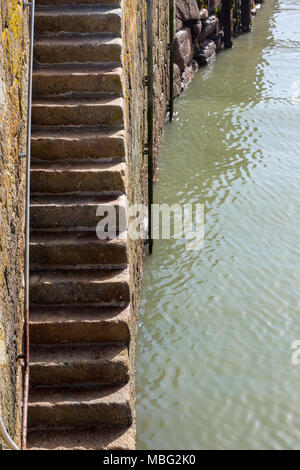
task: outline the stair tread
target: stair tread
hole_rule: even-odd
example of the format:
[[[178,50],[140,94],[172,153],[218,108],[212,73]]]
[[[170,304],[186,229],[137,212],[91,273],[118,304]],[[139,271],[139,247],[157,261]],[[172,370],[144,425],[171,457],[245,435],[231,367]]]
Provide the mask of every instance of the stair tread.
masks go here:
[[[65,5],[74,4],[78,5],[95,4],[103,4],[116,5],[120,5],[121,1],[122,0],[36,0],[36,5]]]
[[[123,105],[123,98],[120,97],[113,94],[106,94],[104,93],[100,94],[94,93],[89,94],[74,94],[66,96],[55,96],[44,98],[37,98],[33,99],[32,103],[33,107],[40,106],[75,106],[84,104],[91,106],[93,105],[98,106],[113,106],[111,105],[122,107]]]
[[[124,131],[123,127],[111,127],[97,126],[93,127],[71,126],[65,127],[61,126],[57,127],[53,126],[33,126],[32,131],[32,139],[45,137],[54,139],[59,138],[81,138],[86,137],[86,138],[104,135],[107,136],[124,137]]]
[[[57,44],[61,44],[73,46],[78,46],[83,44],[96,43],[100,46],[105,44],[112,45],[112,44],[117,45],[121,48],[122,44],[122,39],[114,33],[107,32],[89,33],[75,33],[61,32],[61,33],[50,35],[49,36],[39,37],[35,39],[35,45],[45,45],[49,44],[53,45]]]
[[[66,245],[85,245],[90,243],[94,244],[115,245],[119,245],[126,246],[127,236],[126,232],[122,232],[113,238],[102,240],[98,238],[96,233],[86,232],[77,232],[73,231],[67,232],[55,232],[35,231],[30,233],[30,245],[40,244],[53,245],[61,244]]]
[[[106,204],[111,205],[118,203],[121,206],[126,207],[126,195],[114,195],[116,194],[106,195],[93,196],[87,195],[88,196],[80,195],[68,195],[62,196],[53,194],[55,195],[31,195],[30,207],[47,206],[60,206],[64,207],[73,206],[90,206]]]
[[[112,307],[74,307],[40,306],[40,307],[30,307],[30,335],[32,344],[57,344],[78,343],[82,341],[86,343],[105,342],[123,342],[127,344],[130,340],[130,330],[131,320],[129,307],[124,308]]]
[[[35,387],[30,390],[29,401],[29,407],[38,406],[46,406],[76,404],[80,405],[82,404],[101,403],[110,405],[127,402],[130,400],[130,388],[128,384],[123,385],[107,386],[102,385],[69,387],[64,386],[44,387]]]
[[[30,312],[30,324],[34,325],[43,324],[55,324],[90,323],[109,322],[113,323],[128,322],[130,317],[130,312],[129,307],[124,308],[112,307],[55,307],[48,306],[50,307],[31,307]]]
[[[112,306],[127,306],[130,300],[130,292],[129,273],[128,266],[118,266],[95,267],[77,266],[68,266],[64,269],[60,266],[56,266],[48,270],[46,265],[44,269],[37,269],[30,272],[30,287],[31,305],[44,305],[77,306],[88,305],[95,306],[99,305],[103,306],[107,305]]]
[[[124,131],[123,127],[115,125],[110,127],[104,126],[33,126],[31,139],[32,147],[32,161],[46,161],[51,162],[56,161],[61,162],[88,161],[86,162],[119,160],[120,158],[124,159],[125,152]]]
[[[71,5],[69,4],[76,5],[87,5],[100,4],[104,4],[113,6],[120,5],[121,1],[122,0],[36,0],[35,3],[36,3],[36,7],[46,5]]]
[[[95,73],[93,74],[105,73],[109,74],[116,73],[120,75],[122,74],[121,64],[117,62],[100,62],[98,63],[88,62],[83,64],[81,63],[74,63],[42,64],[38,64],[34,66],[33,73],[33,77],[39,75],[64,74],[68,73],[73,72],[77,74],[88,74]]]
[[[28,448],[34,450],[34,449],[57,450],[112,450],[130,450],[135,448],[135,435],[134,426],[128,427],[119,427],[107,429],[88,428],[48,431],[40,431],[29,433],[28,440]]]
[[[60,172],[64,171],[71,172],[96,172],[94,173],[105,171],[105,172],[110,170],[114,172],[119,171],[125,171],[126,167],[126,162],[71,162],[73,163],[65,162],[64,163],[58,162],[53,163],[51,162],[33,162],[31,165],[31,171],[37,171]]]
[[[63,5],[65,4],[57,5],[38,5],[35,10],[35,16],[40,16],[45,14],[49,15],[66,14],[82,16],[86,14],[90,14],[101,13],[103,14],[112,12],[117,14],[121,14],[121,8],[116,5],[109,4],[108,0],[106,4],[92,4],[72,5]]]
[[[59,283],[68,282],[77,282],[92,283],[96,284],[101,283],[108,283],[113,281],[124,282],[128,282],[129,278],[129,273],[127,268],[123,269],[98,269],[93,268],[89,269],[77,269],[43,270],[37,270],[30,273],[30,286],[38,285],[40,282],[49,284],[59,282]]]
[[[97,210],[101,207],[103,211],[108,205],[114,208],[118,218],[116,227],[119,232],[126,230],[127,226],[126,220],[127,206],[127,200],[125,194],[112,194],[104,195],[103,194],[97,195],[67,194],[64,196],[54,194],[50,195],[41,194],[37,195],[32,194],[30,206],[31,210],[31,231],[47,230],[68,231],[92,231],[94,234],[97,225],[100,219],[97,215]]]
[[[92,363],[99,364],[99,362],[128,362],[128,350],[126,344],[111,343],[91,344],[77,343],[79,344],[56,345],[32,345],[30,349],[30,365],[41,364],[48,366],[61,364],[80,363]]]

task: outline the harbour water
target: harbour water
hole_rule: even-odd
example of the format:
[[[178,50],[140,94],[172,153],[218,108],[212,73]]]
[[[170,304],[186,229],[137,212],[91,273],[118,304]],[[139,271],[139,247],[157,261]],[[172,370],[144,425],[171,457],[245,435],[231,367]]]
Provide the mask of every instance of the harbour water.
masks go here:
[[[160,157],[159,179],[155,186],[155,203],[202,203],[205,208],[205,245],[200,251],[187,251],[183,240],[161,240],[155,242],[153,255],[146,257],[137,348],[137,443],[139,449],[300,449],[300,366],[292,362],[292,343],[300,338],[300,134],[300,2],[296,0],[267,0],[254,20],[253,32],[236,38],[233,49],[220,53],[214,63],[200,70],[187,91],[176,101],[174,122],[166,126]]]

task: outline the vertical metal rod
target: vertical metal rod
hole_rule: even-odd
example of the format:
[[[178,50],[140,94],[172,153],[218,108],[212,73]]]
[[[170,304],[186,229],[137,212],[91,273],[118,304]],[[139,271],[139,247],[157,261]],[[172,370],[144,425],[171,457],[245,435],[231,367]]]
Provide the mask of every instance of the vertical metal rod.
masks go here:
[[[27,149],[26,182],[26,203],[25,226],[25,309],[24,328],[25,364],[24,381],[23,404],[22,435],[22,450],[26,450],[27,442],[28,401],[29,387],[29,248],[30,226],[30,177],[31,155],[31,122],[32,100],[32,82],[33,60],[34,28],[35,4],[35,0],[32,0],[30,4],[26,4],[30,9],[31,16],[30,19],[30,42],[29,65],[28,90],[28,110],[27,133]]]
[[[169,21],[170,25],[169,26],[170,36],[169,40],[170,58],[170,82],[169,113],[169,119],[171,123],[173,119],[174,109],[174,0],[169,0]]]
[[[153,96],[153,27],[152,23],[153,19],[153,0],[147,0],[147,63],[148,67],[147,74],[148,96],[148,110],[147,114],[148,120],[148,235],[149,253],[152,254],[153,249],[152,226],[152,215],[153,193],[153,119],[154,115]]]
[[[250,32],[251,30],[251,1],[249,0],[241,0],[241,17],[242,31],[245,32]]]

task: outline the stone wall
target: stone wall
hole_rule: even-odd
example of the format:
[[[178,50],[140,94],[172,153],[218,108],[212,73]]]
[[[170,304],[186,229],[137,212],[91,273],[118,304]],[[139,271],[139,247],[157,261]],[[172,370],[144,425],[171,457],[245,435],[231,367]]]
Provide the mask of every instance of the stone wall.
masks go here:
[[[146,96],[143,82],[146,66],[145,58],[146,54],[146,15],[145,4],[136,0],[123,0],[123,21],[122,28],[123,50],[123,81],[125,128],[127,171],[127,199],[128,205],[145,202],[147,195],[147,163],[143,152],[147,136],[146,121]],[[128,239],[128,245],[129,267],[130,271],[131,311],[131,340],[130,349],[131,371],[131,381],[133,402],[135,399],[135,341],[137,322],[137,311],[139,302],[142,273],[142,264],[144,248],[143,242]]]
[[[24,290],[23,280],[24,240],[25,160],[18,157],[19,151],[25,152],[26,142],[27,86],[26,82],[28,33],[27,24],[28,18],[20,0],[0,0],[0,415],[10,434],[16,441],[20,442],[21,397],[21,365],[17,360],[17,356],[22,350],[21,340],[22,334]]]
[[[125,110],[125,133],[127,148],[127,193],[128,205],[137,204],[147,204],[148,189],[147,184],[147,161],[148,157],[144,153],[147,140],[147,88],[144,83],[147,75],[147,0],[123,0],[122,4],[123,12],[123,58]],[[169,83],[169,54],[168,50],[169,30],[169,5],[168,0],[153,0],[153,48],[155,83],[154,81],[154,171],[158,167],[158,153],[167,110]],[[129,254],[131,282],[132,328],[132,337],[135,337],[142,270],[142,264],[144,253],[144,241],[129,241]],[[133,365],[135,355],[134,351],[135,345],[132,340],[131,356]],[[134,365],[131,372],[134,376]]]
[[[208,65],[215,58],[217,53],[222,50],[224,43],[224,26],[222,6],[222,0],[176,0],[176,32],[174,40],[174,50],[175,56],[174,75],[175,97],[178,97],[190,82],[194,74],[200,66]],[[237,0],[231,0],[232,14],[232,34],[236,36],[243,31],[241,21],[240,2]],[[256,8],[259,7],[262,0],[249,0],[252,15],[256,14]],[[245,32],[252,28],[246,28]]]
[[[122,6],[123,10],[123,56],[125,113],[125,133],[127,148],[127,169],[128,173],[127,196],[129,204],[147,204],[147,157],[144,153],[147,140],[147,88],[144,83],[147,75],[147,0],[123,0]],[[169,3],[165,0],[153,0],[153,43],[154,73],[155,77],[154,86],[154,140],[155,146],[154,165],[157,169],[158,153],[167,110],[169,87],[169,54],[168,50],[169,30]],[[137,241],[131,248],[131,255],[132,279],[133,285],[139,286],[142,273],[142,256],[144,249],[143,243]],[[138,302],[138,298],[132,298],[135,312]],[[133,295],[139,292],[139,288],[133,290]]]

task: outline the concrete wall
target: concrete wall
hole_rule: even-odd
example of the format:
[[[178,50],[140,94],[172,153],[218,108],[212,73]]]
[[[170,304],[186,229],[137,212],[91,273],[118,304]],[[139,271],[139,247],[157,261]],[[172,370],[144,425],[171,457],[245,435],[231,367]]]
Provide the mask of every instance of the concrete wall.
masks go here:
[[[26,79],[27,67],[27,47],[28,43],[27,14],[22,5],[20,0],[0,0],[0,414],[10,434],[19,442],[20,436],[21,402],[21,370],[20,363],[16,361],[17,354],[21,351],[24,288],[23,284],[24,236],[25,160],[20,160],[18,156],[20,150],[24,153],[26,140],[27,87]]]

